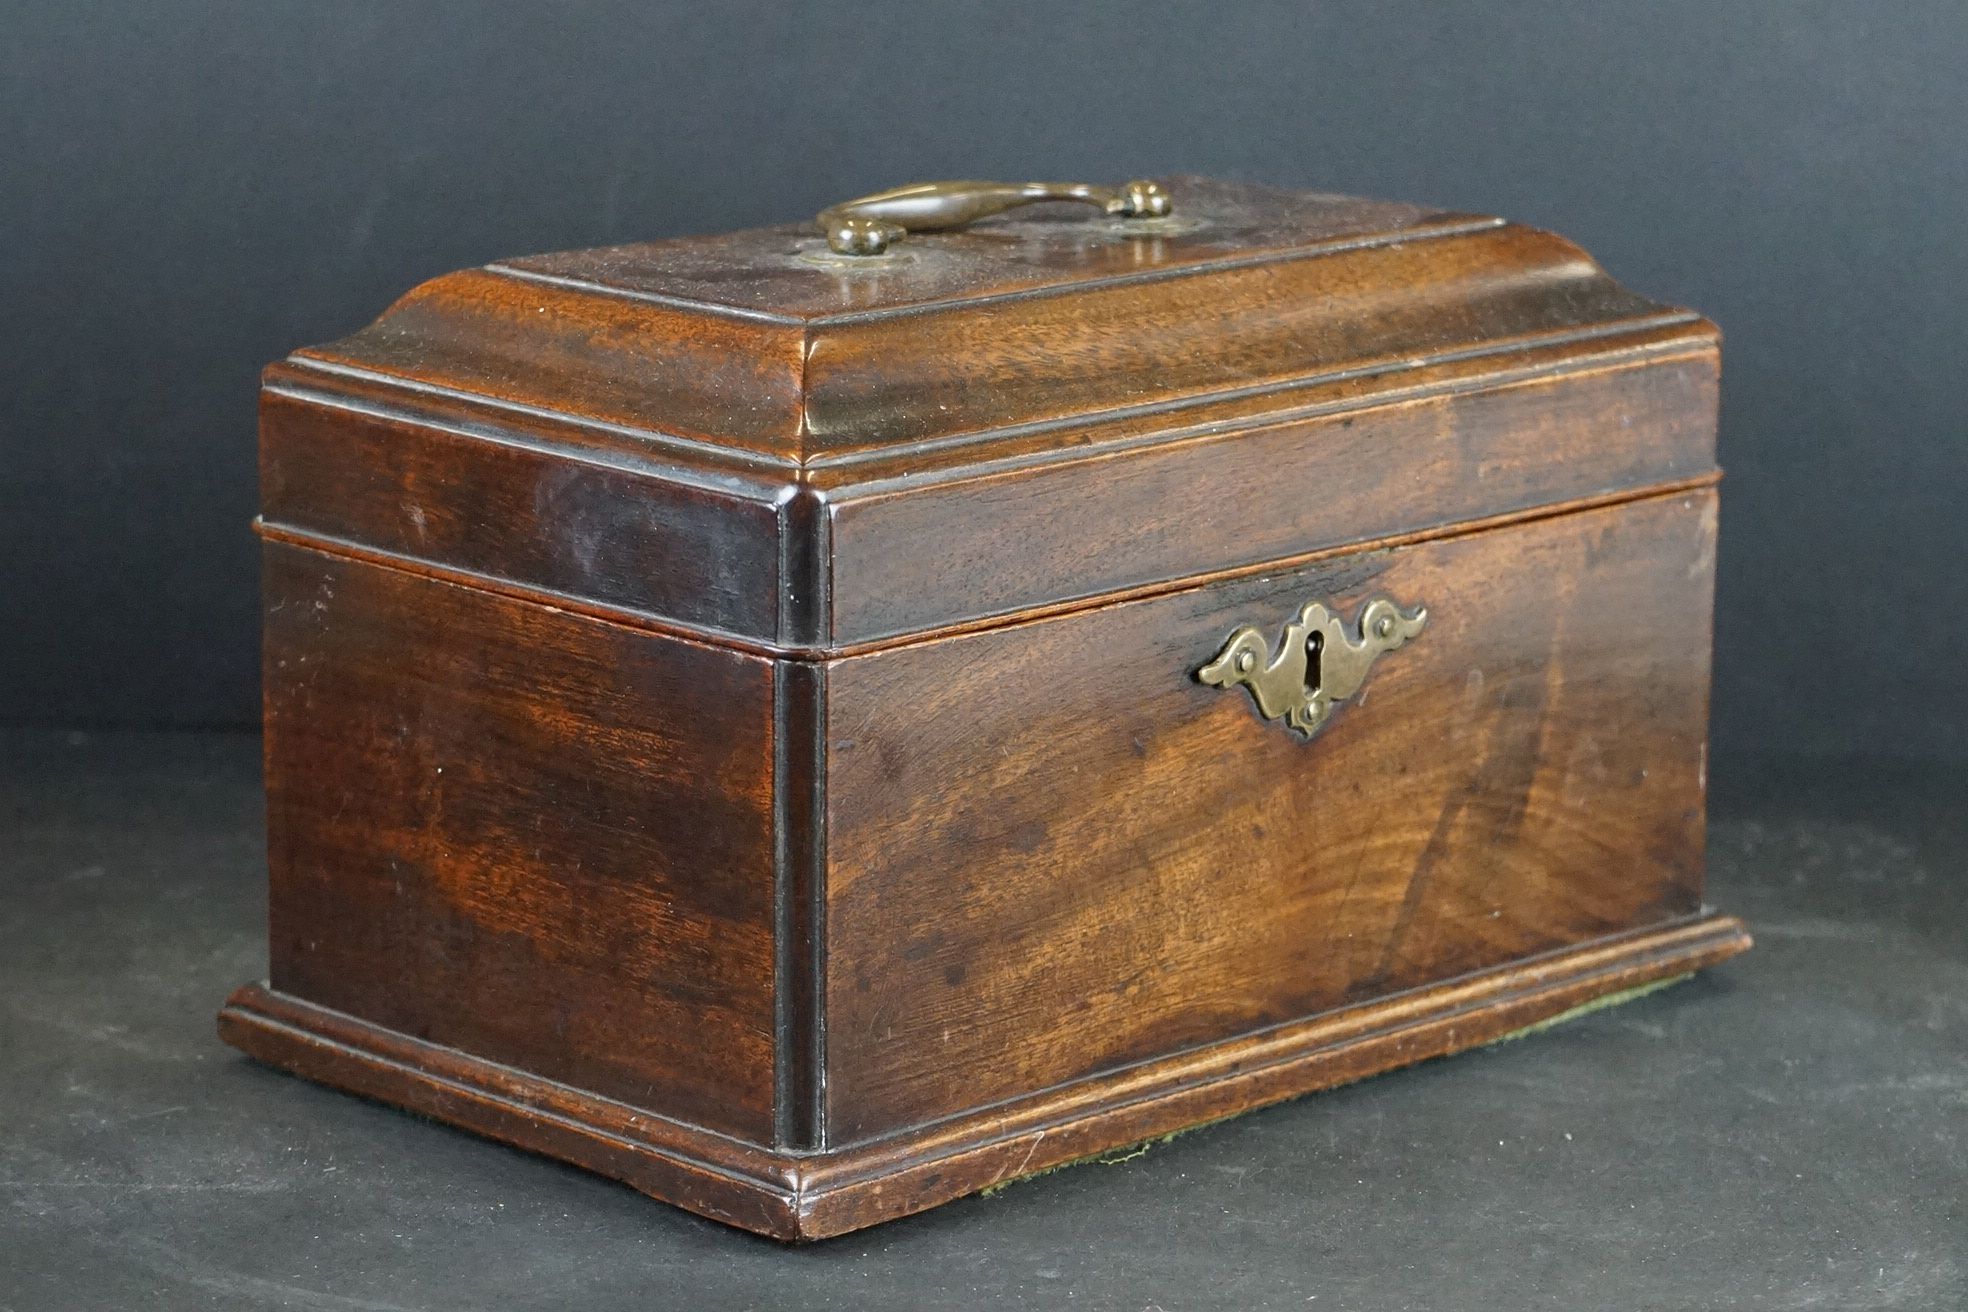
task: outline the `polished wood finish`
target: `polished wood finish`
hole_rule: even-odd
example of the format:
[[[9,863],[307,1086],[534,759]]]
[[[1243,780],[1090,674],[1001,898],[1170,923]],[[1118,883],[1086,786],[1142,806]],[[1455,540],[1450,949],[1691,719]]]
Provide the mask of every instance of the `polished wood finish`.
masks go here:
[[[1323,547],[1676,480],[1712,470],[1716,331],[1698,316],[1635,297],[1562,238],[1495,219],[1177,178],[1178,226],[1149,236],[1102,221],[1013,217],[918,239],[891,262],[813,261],[820,234],[790,227],[508,262],[432,280],[347,340],[298,353],[268,370],[263,415],[265,522],[764,651],[813,655]],[[1063,542],[1061,507],[1089,538]],[[1228,498],[1258,498],[1248,515],[1227,516]]]
[[[1489,1039],[1605,991],[1708,964],[1748,945],[1740,926],[1701,905],[1705,727],[1715,516],[1716,332],[1701,318],[1633,297],[1563,240],[1494,219],[1176,179],[1177,219],[1146,237],[1036,212],[910,240],[886,263],[847,269],[791,228],[512,261],[426,283],[360,334],[270,367],[262,406],[271,978],[239,991],[220,1018],[226,1038],[267,1061],[611,1174],[703,1214],[787,1239],[837,1234],[1092,1152]],[[1351,610],[1378,591],[1432,614],[1309,744],[1192,674],[1243,623],[1273,631],[1309,600]]]
[[[610,1096],[648,1102],[713,1130],[770,1138],[774,1108],[773,748],[770,663],[754,657],[569,615],[278,542],[267,549],[265,671],[272,986],[389,1028]]]
[[[1607,935],[1690,916],[1699,911],[1713,495],[1704,490],[1380,552],[1346,553],[1309,566],[841,661],[827,675],[827,1097],[830,1142],[851,1143],[1020,1093]],[[1351,612],[1376,592],[1430,608],[1426,632],[1376,665],[1361,695],[1310,743],[1260,720],[1247,699],[1188,678],[1241,623],[1273,628],[1311,599]]]
[[[347,396],[273,383],[262,396],[262,525],[277,534],[383,557],[484,585],[515,587],[634,620],[659,618],[680,632],[771,637],[779,626],[780,514],[769,501],[710,484],[682,482],[631,460],[577,460],[538,445],[453,428],[413,411],[372,409]]]
[[[832,638],[843,646],[931,631],[1089,597],[1104,597],[1332,548],[1712,475],[1717,372],[1713,350],[1692,351],[1681,341],[1678,349],[1490,385],[1483,391],[1439,390],[1377,409],[1368,422],[1354,409],[1239,428],[1233,437],[1159,443],[1149,449],[982,475],[942,486],[913,486],[899,494],[841,494],[832,511]]]
[[[856,1147],[819,1154],[764,1149],[358,1020],[255,985],[236,991],[218,1019],[225,1040],[262,1060],[323,1083],[381,1100],[604,1174],[710,1218],[783,1240],[820,1240],[907,1215],[1038,1171],[1501,1038],[1598,997],[1716,964],[1750,945],[1735,918],[1712,916],[1577,948],[1166,1058]]]

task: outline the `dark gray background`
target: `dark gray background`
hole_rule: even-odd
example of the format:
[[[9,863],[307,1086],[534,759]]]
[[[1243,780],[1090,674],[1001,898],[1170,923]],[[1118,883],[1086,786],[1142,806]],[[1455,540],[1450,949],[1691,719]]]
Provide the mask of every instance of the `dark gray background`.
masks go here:
[[[1122,177],[1188,171],[1409,199],[1521,218],[1576,237],[1638,290],[1708,311],[1728,331],[1723,438],[1726,483],[1716,711],[1717,749],[1963,758],[1964,474],[1964,198],[1968,198],[1968,12],[1959,1],[1580,3],[893,3],[212,3],[199,0],[0,4],[0,441],[0,722],[249,726],[257,709],[253,434],[256,369],[294,346],[346,334],[419,279],[504,255],[784,220],[875,187],[931,176]]]

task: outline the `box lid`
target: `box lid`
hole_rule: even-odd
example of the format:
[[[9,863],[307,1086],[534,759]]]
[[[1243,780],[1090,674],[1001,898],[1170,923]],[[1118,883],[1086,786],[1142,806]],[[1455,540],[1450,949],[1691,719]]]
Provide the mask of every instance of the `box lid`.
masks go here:
[[[1716,332],[1705,320],[1628,293],[1570,242],[1500,219],[1322,194],[1176,177],[1166,218],[1118,218],[1057,204],[1023,209],[952,231],[911,233],[882,256],[837,255],[812,223],[502,261],[425,282],[357,334],[271,367],[263,412],[267,528],[356,547],[770,650],[831,652],[1367,540],[1696,478],[1711,472]]]

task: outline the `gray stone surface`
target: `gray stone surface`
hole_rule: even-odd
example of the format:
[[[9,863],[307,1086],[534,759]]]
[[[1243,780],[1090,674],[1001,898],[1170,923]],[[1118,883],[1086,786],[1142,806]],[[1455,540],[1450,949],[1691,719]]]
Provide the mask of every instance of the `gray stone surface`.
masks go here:
[[[261,817],[254,738],[0,735],[0,1309],[140,1308],[467,1309],[757,1308],[1454,1309],[1963,1308],[1968,1300],[1968,788],[1958,776],[1857,762],[1815,767],[1719,766],[1711,895],[1752,922],[1758,950],[1704,977],[1539,1035],[1302,1100],[1183,1137],[1128,1161],[1067,1170],[846,1239],[794,1251],[693,1218],[609,1182],[254,1066],[215,1041],[210,1017],[230,985],[262,973]]]

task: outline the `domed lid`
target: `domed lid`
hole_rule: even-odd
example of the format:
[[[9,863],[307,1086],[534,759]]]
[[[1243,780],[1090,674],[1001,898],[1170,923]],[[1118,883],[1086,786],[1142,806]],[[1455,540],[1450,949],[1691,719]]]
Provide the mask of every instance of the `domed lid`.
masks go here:
[[[776,547],[782,576],[798,556],[826,573],[792,608],[833,607],[827,616],[707,624],[769,643],[863,641],[1149,580],[1265,559],[1262,552],[1495,513],[1707,469],[1706,434],[1676,446],[1618,418],[1548,446],[1443,460],[1439,440],[1320,441],[1314,453],[1210,461],[1211,477],[1256,490],[1286,477],[1306,505],[1254,534],[1232,534],[1222,504],[1193,507],[1170,471],[1203,469],[1190,450],[1328,415],[1461,393],[1643,355],[1715,353],[1711,324],[1627,292],[1570,242],[1499,219],[1261,186],[1176,177],[1159,183],[1170,212],[1129,216],[1056,203],[975,218],[1027,192],[951,183],[924,220],[917,189],[900,189],[865,212],[904,215],[883,255],[839,254],[816,222],[509,260],[425,282],[349,339],[299,352],[268,372],[269,392],[297,392],[643,476],[637,496],[668,479],[710,495],[768,509],[781,539],[810,522],[828,541]],[[379,500],[366,520],[329,504],[336,497],[271,460],[267,517],[444,556],[478,549],[462,537],[440,551],[430,545],[432,515],[412,526]],[[1324,459],[1349,470],[1374,461],[1375,487],[1435,488],[1436,509],[1349,517],[1312,496]],[[1126,456],[1138,488],[1152,480],[1166,523],[1137,503],[1103,508],[1086,476],[1040,490],[1030,475]],[[1103,552],[1053,553],[1053,574],[1026,562],[999,577],[992,544],[1032,542],[1078,507]],[[848,623],[855,586],[914,593],[931,582],[896,570],[941,552],[964,599],[909,597]],[[959,506],[945,492],[995,479],[997,491]],[[398,501],[464,495],[426,481]],[[542,538],[527,559],[551,559],[559,547]],[[799,498],[817,499],[814,512],[781,513]],[[1081,187],[1080,200],[1119,195]]]
[[[424,283],[355,336],[295,357],[638,434],[658,445],[682,441],[785,464],[851,462],[926,443],[981,446],[1006,429],[1196,400],[1366,371],[1394,375],[1430,360],[1689,319],[1624,291],[1570,243],[1497,219],[1377,201],[1179,177],[1165,183],[1173,212],[1147,221],[1088,214],[1064,204],[1021,210],[955,230],[914,234],[879,257],[835,255],[812,223],[507,260]]]

